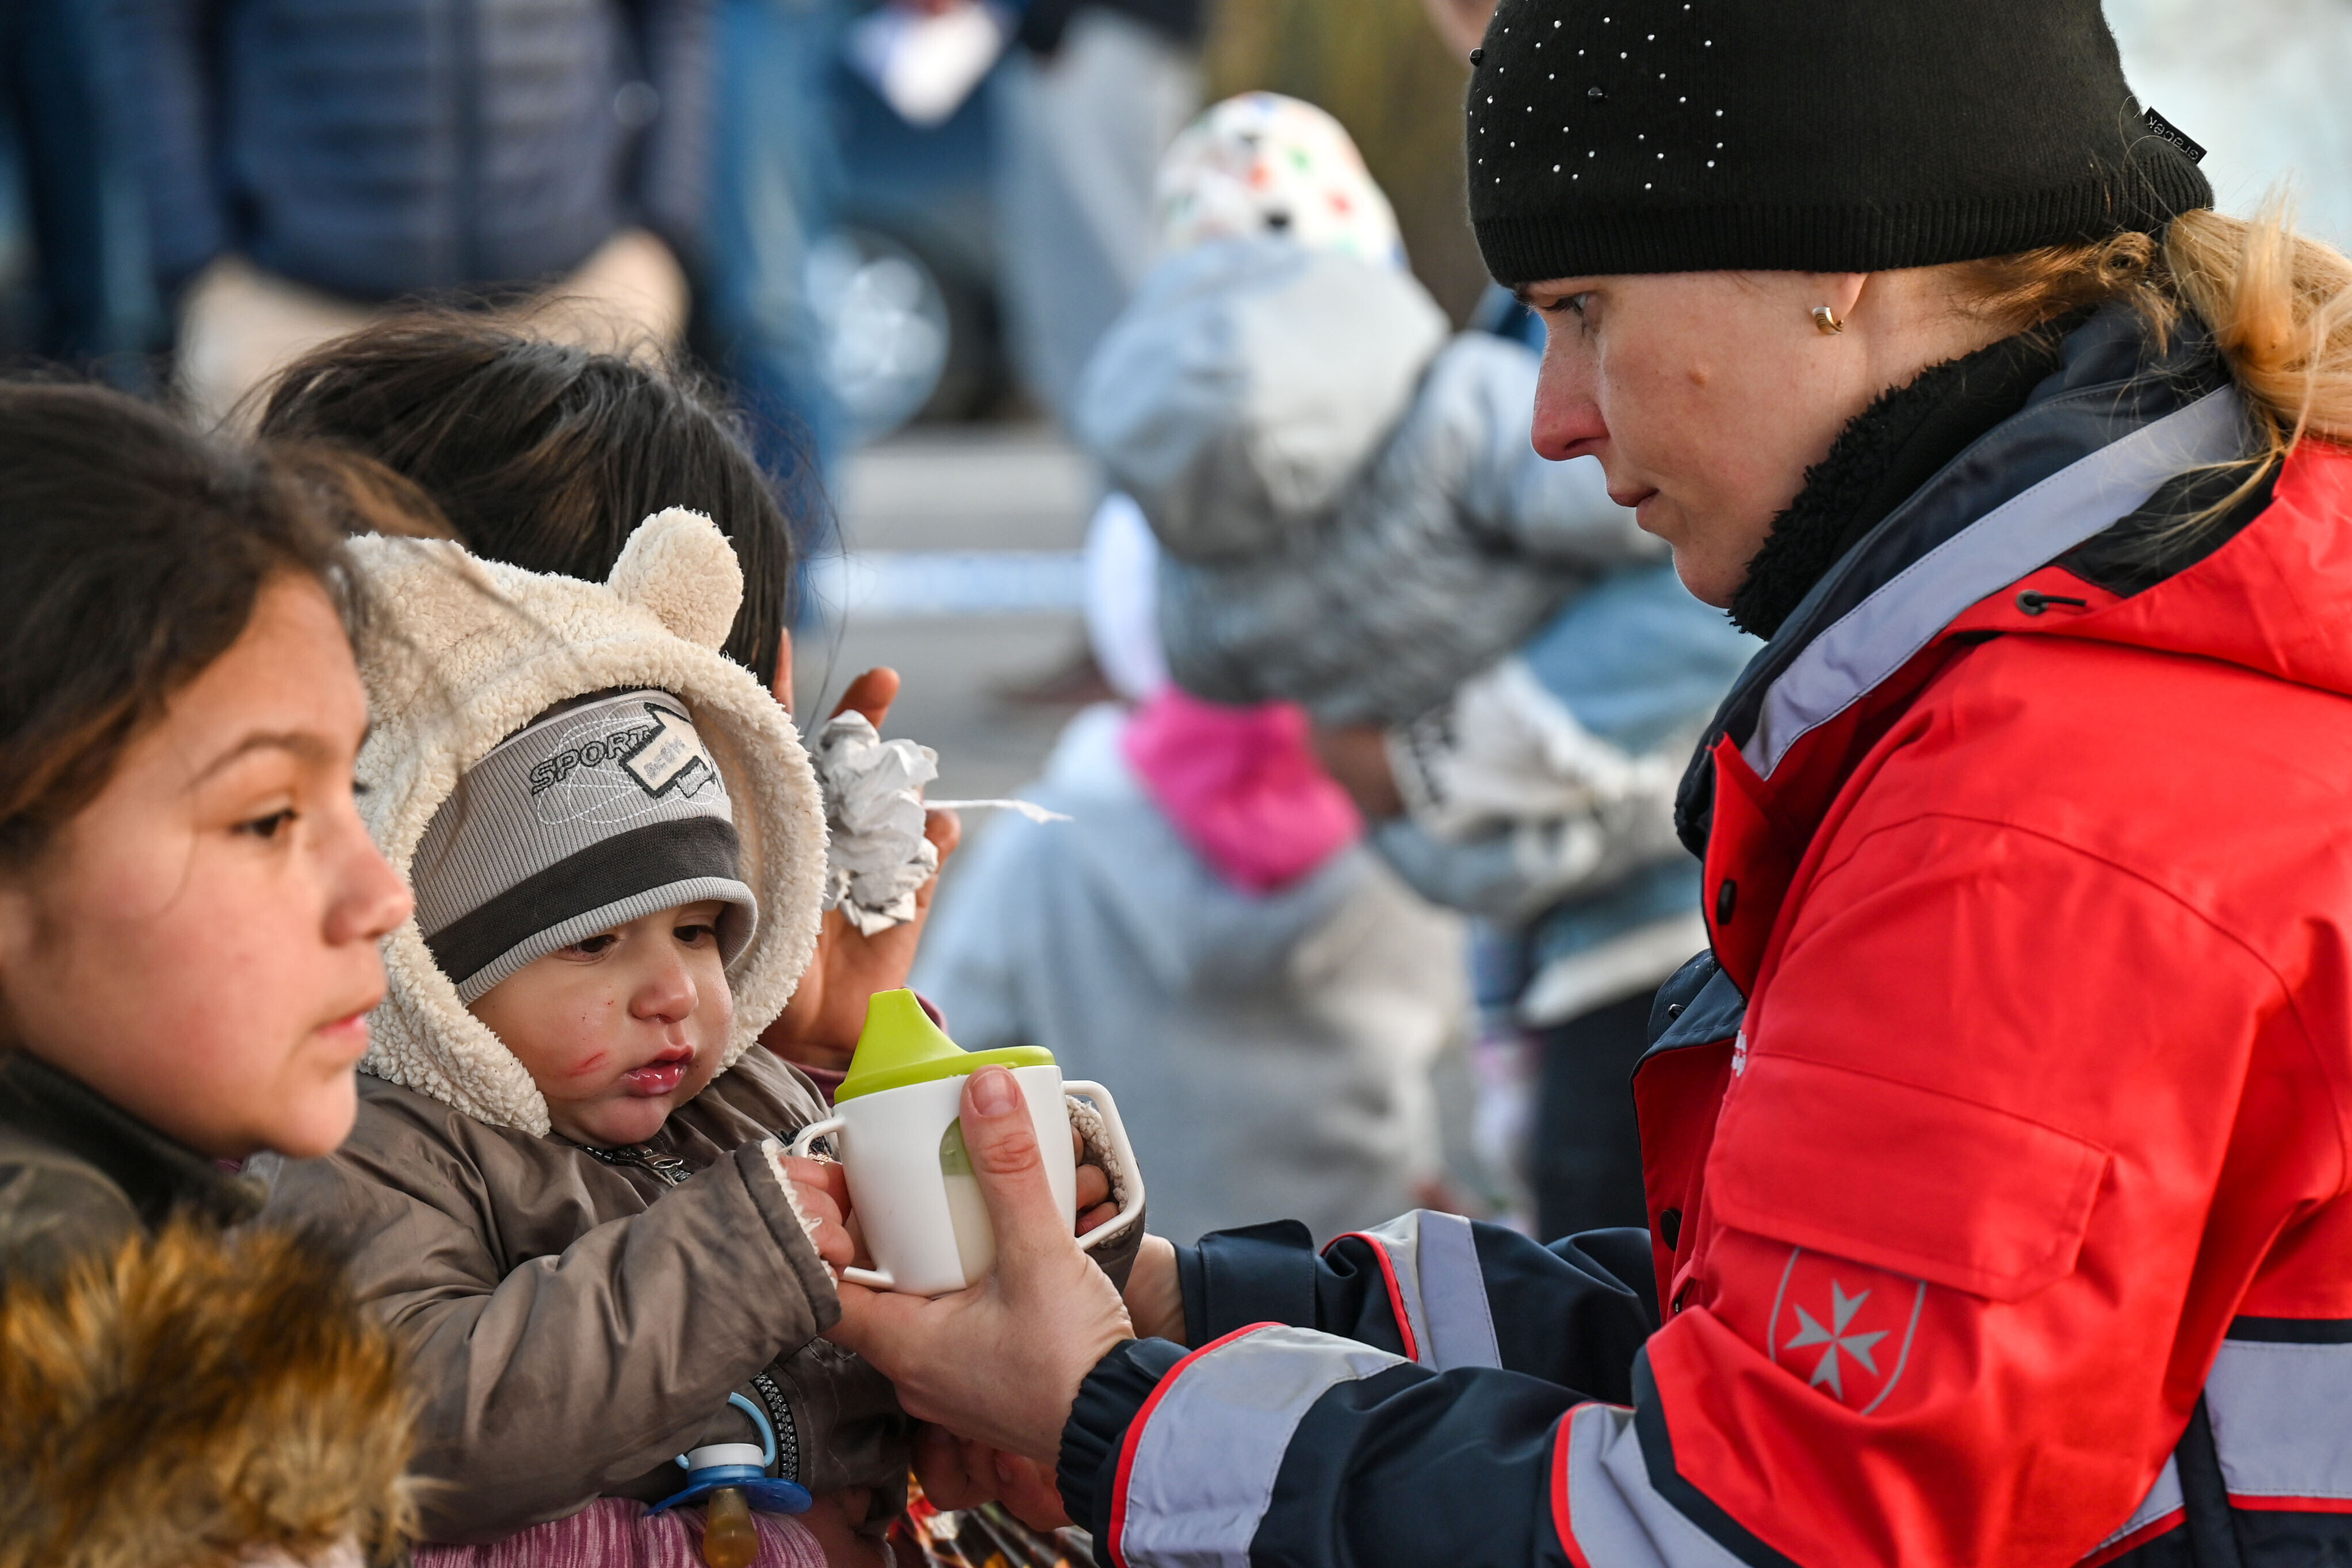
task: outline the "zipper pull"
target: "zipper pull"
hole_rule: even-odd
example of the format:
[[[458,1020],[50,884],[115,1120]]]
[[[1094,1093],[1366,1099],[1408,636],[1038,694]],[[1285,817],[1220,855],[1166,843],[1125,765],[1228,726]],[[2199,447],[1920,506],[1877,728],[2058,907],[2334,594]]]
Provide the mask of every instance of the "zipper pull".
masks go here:
[[[650,1171],[667,1185],[674,1187],[684,1184],[693,1173],[692,1169],[680,1157],[657,1152],[648,1145],[641,1143],[611,1150],[607,1156],[610,1163],[633,1164]]]
[[[2027,616],[2038,616],[2053,605],[2062,605],[2082,609],[2089,608],[2088,600],[2082,598],[2050,595],[2032,590],[2025,590],[2017,594],[2015,602],[2018,609]]]
[[[640,1163],[651,1171],[667,1185],[674,1187],[684,1184],[693,1173],[684,1160],[677,1156],[657,1152],[640,1144],[637,1150]]]

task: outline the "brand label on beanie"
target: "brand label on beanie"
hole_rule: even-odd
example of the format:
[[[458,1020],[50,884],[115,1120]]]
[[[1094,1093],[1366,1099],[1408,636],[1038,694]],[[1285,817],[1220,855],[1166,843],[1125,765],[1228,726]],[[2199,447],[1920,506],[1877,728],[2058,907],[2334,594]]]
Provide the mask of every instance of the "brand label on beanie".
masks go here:
[[[655,719],[656,732],[621,760],[623,767],[651,795],[657,797],[674,788],[684,786],[684,793],[691,796],[702,784],[718,778],[693,727],[682,715],[649,703],[648,710]]]
[[[727,790],[691,720],[666,703],[635,696],[622,701],[602,703],[542,722],[548,732],[535,738],[551,748],[527,769],[528,789],[540,821],[550,824],[584,819],[610,823],[641,816],[666,800],[698,800],[707,794],[723,801]],[[517,739],[527,743],[535,737],[528,731]]]
[[[2176,147],[2194,163],[2200,163],[2208,150],[2193,141],[2151,107],[2144,110],[2143,120],[2152,134]]]
[[[658,797],[676,787],[689,796],[719,778],[690,721],[676,711],[649,701],[642,706],[650,722],[622,721],[620,726],[567,746],[532,766],[529,775],[530,792],[535,797],[569,780],[581,768],[595,769],[614,761],[649,795]]]

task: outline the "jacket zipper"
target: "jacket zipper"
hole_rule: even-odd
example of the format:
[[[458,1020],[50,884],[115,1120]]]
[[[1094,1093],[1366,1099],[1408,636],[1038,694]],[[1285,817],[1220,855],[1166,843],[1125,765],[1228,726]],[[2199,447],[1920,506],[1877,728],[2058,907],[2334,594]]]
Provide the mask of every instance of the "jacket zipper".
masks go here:
[[[660,1152],[643,1143],[614,1149],[578,1145],[601,1162],[613,1166],[634,1166],[649,1171],[667,1186],[674,1187],[683,1184],[694,1173],[685,1161],[677,1156]]]

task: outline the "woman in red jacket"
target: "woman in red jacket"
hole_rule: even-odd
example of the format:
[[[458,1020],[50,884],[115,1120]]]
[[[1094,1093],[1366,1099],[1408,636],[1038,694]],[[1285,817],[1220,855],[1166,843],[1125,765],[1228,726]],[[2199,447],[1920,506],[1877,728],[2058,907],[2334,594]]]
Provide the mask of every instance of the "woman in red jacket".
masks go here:
[[[1058,1466],[1059,1495],[1109,1563],[1780,1564],[2304,1563],[2352,1559],[2352,262],[2283,227],[2216,216],[2191,142],[2131,98],[2095,0],[1506,1],[1476,57],[1468,132],[1473,215],[1488,265],[1545,314],[1551,335],[1533,435],[1550,457],[1596,456],[1697,594],[1770,640],[1726,700],[1683,791],[1684,837],[1705,861],[1712,947],[1662,992],[1638,1075],[1651,1228],[1536,1244],[1427,1213],[1315,1254],[1296,1227],[1268,1226],[1147,1251],[1120,1316],[1052,1226],[991,1078],[974,1079],[964,1125],[1009,1244],[994,1283],[928,1305],[847,1290],[843,1334],[895,1375],[909,1409]]]

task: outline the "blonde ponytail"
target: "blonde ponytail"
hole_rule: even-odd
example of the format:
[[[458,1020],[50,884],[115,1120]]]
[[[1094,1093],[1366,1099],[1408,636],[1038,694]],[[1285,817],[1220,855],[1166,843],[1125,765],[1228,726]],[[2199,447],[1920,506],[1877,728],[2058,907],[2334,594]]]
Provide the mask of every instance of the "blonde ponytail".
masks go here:
[[[2227,468],[2242,471],[2242,482],[2214,506],[2162,531],[2154,542],[2164,549],[2226,513],[2276,469],[2306,436],[2352,445],[2352,259],[2322,241],[2296,234],[2285,200],[2275,195],[2252,220],[2199,208],[2174,218],[2160,237],[2135,231],[2081,245],[2053,247],[1954,266],[1960,308],[2009,333],[2026,331],[2078,309],[2116,301],[2131,304],[2163,342],[2187,311],[2210,328],[2254,424],[2259,450]]]
[[[2210,327],[2252,413],[2267,438],[2263,468],[2282,460],[2306,435],[2335,442],[2352,442],[2352,259],[2321,241],[2295,234],[2283,204],[2274,201],[2252,221],[2229,217],[2206,209],[2183,215],[2170,225],[2162,250],[2173,296]]]

